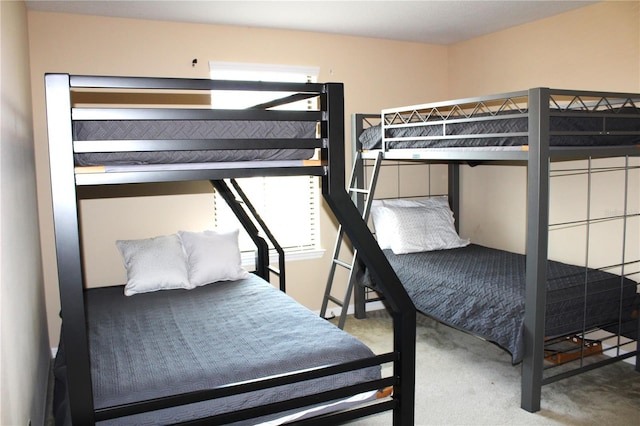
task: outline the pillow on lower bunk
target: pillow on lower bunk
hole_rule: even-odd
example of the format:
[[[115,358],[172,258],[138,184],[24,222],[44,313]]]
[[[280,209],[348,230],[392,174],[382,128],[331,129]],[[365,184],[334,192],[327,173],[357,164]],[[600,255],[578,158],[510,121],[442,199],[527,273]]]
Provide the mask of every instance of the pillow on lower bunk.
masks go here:
[[[461,239],[455,230],[453,214],[448,207],[403,207],[390,206],[381,208],[387,221],[387,226],[386,230],[391,232],[390,248],[396,254],[402,254],[464,247],[471,242],[467,239]]]
[[[168,289],[190,289],[194,287],[190,283],[184,251],[179,236],[175,235],[161,236],[147,239],[131,240],[117,240],[116,244],[122,256],[127,275],[127,281],[124,291],[125,295],[130,296],[136,294]]]
[[[187,256],[189,280],[194,287],[220,281],[230,281],[247,278],[250,274],[241,267],[241,257],[238,242],[238,229],[229,232],[211,231],[195,232],[179,231],[179,235]]]
[[[391,249],[391,241],[394,236],[394,232],[389,223],[389,219],[385,215],[386,211],[381,207],[406,207],[445,208],[450,210],[447,196],[437,196],[424,199],[404,199],[400,198],[396,199],[372,200],[371,212],[376,238],[381,249]]]

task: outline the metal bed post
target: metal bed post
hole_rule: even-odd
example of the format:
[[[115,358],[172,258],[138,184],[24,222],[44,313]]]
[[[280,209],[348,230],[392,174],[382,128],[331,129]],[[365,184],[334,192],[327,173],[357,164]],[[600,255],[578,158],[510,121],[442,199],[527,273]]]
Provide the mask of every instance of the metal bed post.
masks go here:
[[[522,368],[521,395],[521,407],[530,412],[540,411],[540,404],[543,370],[547,267],[548,243],[549,161],[549,101],[550,91],[546,87],[529,90],[529,116],[528,121],[529,143],[528,166],[527,201],[526,273],[526,289],[524,327],[524,356]]]
[[[350,240],[365,264],[370,270],[375,280],[381,287],[393,316],[394,338],[394,351],[397,355],[394,365],[395,383],[393,397],[396,404],[393,411],[393,425],[414,425],[415,383],[415,348],[416,326],[416,309],[350,197],[345,188],[344,137],[344,103],[337,100],[343,98],[343,84],[327,84],[326,100],[331,107],[328,111],[330,128],[322,128],[323,137],[328,137],[331,142],[328,149],[322,151],[327,157],[322,159],[332,164],[327,173],[323,178],[323,195],[334,214],[342,225]]]
[[[64,321],[63,339],[65,348],[66,370],[72,423],[78,425],[94,424],[94,410],[85,314],[78,213],[72,147],[70,80],[68,75],[50,75],[45,76],[47,121],[48,128],[52,203],[61,309],[61,315]]]
[[[459,163],[448,163],[448,199],[450,207],[454,215],[455,220],[454,224],[456,232],[460,233],[460,167]]]
[[[361,134],[363,130],[363,120],[360,114],[354,114],[351,123],[352,135],[351,140],[355,142],[351,144],[351,157],[354,167],[358,155],[362,148],[357,136]],[[365,287],[356,283],[353,290],[354,304],[354,316],[359,319],[366,318],[366,293]],[[364,188],[364,159],[361,167],[354,169],[356,183],[356,187]],[[363,211],[364,207],[364,195],[359,192],[355,194],[355,201],[359,211]],[[352,266],[358,267],[357,262]]]
[[[636,354],[635,371],[639,373],[640,373],[640,315],[639,315],[637,320],[637,324],[636,345]]]

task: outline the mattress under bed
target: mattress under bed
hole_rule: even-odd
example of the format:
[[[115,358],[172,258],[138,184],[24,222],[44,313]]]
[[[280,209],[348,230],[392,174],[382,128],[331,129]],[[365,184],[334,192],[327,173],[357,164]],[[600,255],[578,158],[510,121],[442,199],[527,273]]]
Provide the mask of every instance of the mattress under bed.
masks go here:
[[[238,120],[90,120],[73,122],[73,141],[177,141],[209,141],[211,149],[180,149],[141,151],[123,150],[116,148],[111,152],[102,148],[100,152],[75,152],[74,157],[76,166],[116,165],[129,164],[165,164],[221,162],[264,160],[305,160],[311,158],[315,152],[314,148],[304,148],[301,142],[296,149],[216,149],[216,140],[235,140],[252,139],[265,141],[265,147],[268,147],[268,140],[285,139],[316,139],[317,122],[304,121],[260,121]],[[85,143],[84,147],[91,147],[91,143]],[[239,141],[238,148],[242,147]]]
[[[457,148],[501,147],[528,146],[528,113],[505,112],[498,114],[477,114],[471,118],[452,117],[445,120],[438,117],[427,119],[422,123],[392,124],[385,127],[385,149]],[[549,145],[557,147],[593,146],[615,146],[640,144],[640,135],[629,135],[628,132],[640,132],[640,108],[625,107],[596,113],[586,112],[561,115],[551,115],[549,127],[550,132]],[[364,150],[383,149],[382,125],[377,125],[364,130],[359,139]]]
[[[121,286],[86,290],[86,304],[94,402],[96,409],[140,400],[209,388],[303,369],[370,357],[374,354],[360,341],[304,308],[288,296],[252,274],[249,279],[216,283],[190,290],[170,290],[125,297]],[[245,408],[380,378],[380,366],[290,385],[101,422],[105,425],[166,424]],[[56,359],[56,380],[63,380],[64,359]],[[58,352],[64,357],[64,347]]]
[[[472,244],[462,248],[396,255],[390,250],[384,250],[386,256],[415,305],[417,310],[441,322],[482,337],[497,344],[511,353],[513,364],[522,361],[524,353],[525,271],[526,256]],[[548,277],[546,294],[545,336],[550,338],[617,324],[620,316],[626,326],[633,325],[637,330],[637,320],[631,320],[632,309],[638,304],[637,283],[614,274],[549,260],[547,272]],[[372,284],[369,277],[365,273],[364,284]]]

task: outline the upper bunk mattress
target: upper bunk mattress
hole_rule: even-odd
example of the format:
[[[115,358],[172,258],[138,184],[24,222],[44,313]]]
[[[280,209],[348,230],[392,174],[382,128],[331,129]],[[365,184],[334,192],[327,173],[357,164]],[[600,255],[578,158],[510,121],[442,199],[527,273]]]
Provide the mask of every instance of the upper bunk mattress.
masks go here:
[[[249,279],[216,283],[190,290],[168,290],[125,297],[122,287],[93,288],[86,292],[88,332],[94,400],[96,408],[203,389],[315,367],[374,356],[371,350],[354,337],[314,314],[262,279],[252,275]],[[278,401],[380,378],[380,366],[284,386],[102,422],[99,424],[167,424]]]
[[[295,121],[206,120],[97,120],[93,121],[73,121],[73,137],[75,141],[152,140],[211,140],[214,148],[216,139],[312,139],[316,137],[317,122]],[[314,156],[314,149],[221,149],[199,150],[135,151],[77,153],[74,156],[76,166],[86,166],[128,164],[166,164],[247,161],[260,160],[305,160]]]
[[[446,120],[427,120],[423,125],[415,123],[393,126],[386,129],[386,149],[497,147],[519,146],[528,145],[528,114],[522,113],[505,112],[496,115],[478,114],[468,120],[454,118]],[[549,136],[549,146],[567,147],[584,146],[612,146],[640,144],[640,135],[620,134],[624,132],[640,132],[640,109],[632,108],[625,108],[596,115],[592,113],[575,114],[566,116],[554,115],[550,117],[550,132],[562,133]],[[359,138],[364,150],[382,149],[382,130],[380,125],[365,129]],[[399,137],[403,140],[393,140]]]

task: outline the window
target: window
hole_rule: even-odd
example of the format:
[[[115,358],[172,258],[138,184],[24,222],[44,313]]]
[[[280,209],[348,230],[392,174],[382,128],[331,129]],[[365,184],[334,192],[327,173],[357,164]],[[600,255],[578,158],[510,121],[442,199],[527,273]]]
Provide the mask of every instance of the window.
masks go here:
[[[291,177],[261,177],[237,179],[238,183],[286,253],[298,252],[302,254],[309,254],[319,249],[319,185],[318,178],[313,176],[295,176]],[[212,79],[269,81],[315,82],[319,71],[317,68],[258,64],[217,62],[210,62],[210,75]],[[269,92],[218,91],[211,93],[211,104],[213,108],[244,108],[264,102],[274,98],[274,94]],[[215,225],[220,228],[241,227],[222,197],[216,195],[214,199],[215,207]],[[240,247],[243,252],[252,254],[255,248],[248,235],[241,228],[240,239]],[[290,109],[316,109],[315,100],[309,101],[305,100],[285,106]]]

